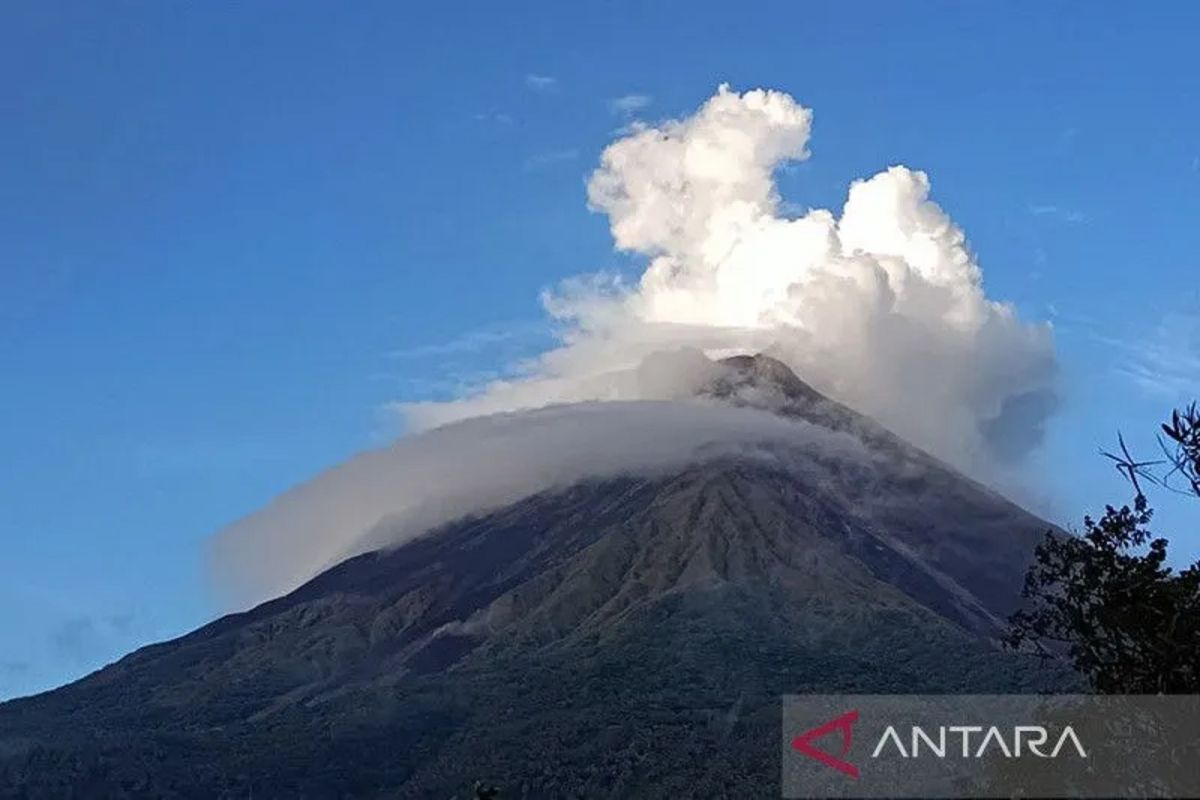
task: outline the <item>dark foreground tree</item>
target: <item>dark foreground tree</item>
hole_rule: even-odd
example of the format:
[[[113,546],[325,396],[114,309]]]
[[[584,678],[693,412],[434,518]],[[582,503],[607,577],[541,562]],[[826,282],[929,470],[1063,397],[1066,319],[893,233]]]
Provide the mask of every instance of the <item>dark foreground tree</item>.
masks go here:
[[[500,796],[500,791],[497,786],[480,781],[476,781],[474,785],[474,796],[475,800],[497,800]]]
[[[1085,518],[1082,536],[1049,535],[1035,552],[1035,562],[1028,573],[1024,593],[1029,607],[1013,615],[1007,643],[1016,648],[1032,648],[1049,657],[1067,656],[1098,693],[1188,693],[1200,691],[1200,561],[1179,572],[1166,565],[1168,540],[1154,536],[1147,528],[1153,516],[1141,487],[1145,481],[1200,497],[1200,415],[1195,405],[1174,414],[1170,423],[1163,426],[1165,462],[1134,462],[1122,442],[1121,455],[1112,457],[1137,490],[1133,506],[1107,507],[1102,519]],[[1187,487],[1175,487],[1181,475]]]

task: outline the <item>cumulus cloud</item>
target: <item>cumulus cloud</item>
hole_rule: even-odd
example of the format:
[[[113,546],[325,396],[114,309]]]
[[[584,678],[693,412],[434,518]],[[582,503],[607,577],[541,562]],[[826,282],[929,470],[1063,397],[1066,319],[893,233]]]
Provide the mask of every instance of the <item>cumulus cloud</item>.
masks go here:
[[[1023,322],[1013,307],[985,295],[982,271],[962,231],[933,199],[927,174],[899,165],[852,183],[840,213],[820,208],[789,215],[773,176],[784,165],[807,158],[813,113],[782,92],[758,90],[738,94],[723,85],[693,116],[640,127],[606,147],[587,187],[590,208],[607,216],[616,248],[646,259],[644,271],[635,282],[610,273],[572,279],[543,297],[543,305],[561,329],[561,344],[531,362],[518,378],[497,381],[451,403],[417,403],[404,407],[410,425],[419,430],[477,415],[574,401],[654,397],[630,376],[651,353],[683,346],[699,348],[711,355],[762,350],[782,360],[815,387],[874,417],[908,439],[976,475],[1021,457],[1039,442],[1044,425],[1057,406],[1056,361],[1050,326]]]
[[[834,455],[841,461],[867,457],[861,443],[851,436],[757,410],[705,403],[693,400],[578,404],[467,420],[403,439],[386,448],[363,453],[280,496],[266,508],[228,527],[214,538],[209,556],[217,583],[231,607],[241,607],[281,594],[347,557],[383,546],[400,544],[438,525],[466,515],[498,508],[545,489],[568,486],[586,478],[623,474],[652,475],[696,461],[731,455],[774,459],[780,453]],[[695,354],[656,358],[640,377],[652,394],[655,380],[677,384],[673,369],[696,375]],[[816,469],[818,457],[807,465]]]

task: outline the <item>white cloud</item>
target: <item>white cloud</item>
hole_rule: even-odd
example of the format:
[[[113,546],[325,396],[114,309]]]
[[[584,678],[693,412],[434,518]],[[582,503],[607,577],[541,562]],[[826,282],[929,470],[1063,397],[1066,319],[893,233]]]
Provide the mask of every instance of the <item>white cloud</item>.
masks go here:
[[[399,544],[449,520],[503,506],[542,490],[570,485],[582,479],[622,474],[653,475],[690,463],[736,454],[752,457],[802,459],[791,466],[796,469],[817,469],[817,455],[836,453],[840,461],[867,457],[860,442],[850,436],[752,409],[692,402],[587,403],[468,420],[404,439],[387,448],[366,452],[285,493],[264,509],[226,528],[211,542],[210,565],[230,607],[242,607],[281,594],[349,556],[383,546]],[[642,376],[651,386],[685,356],[662,359],[658,367]]]
[[[692,116],[638,129],[608,146],[587,186],[590,207],[607,216],[616,247],[647,259],[645,271],[633,285],[610,274],[573,279],[542,298],[547,311],[563,328],[561,345],[542,355],[520,378],[497,381],[455,402],[406,406],[410,424],[427,427],[475,415],[577,400],[638,397],[624,377],[650,353],[681,346],[701,347],[711,353],[764,350],[782,359],[818,388],[872,416],[918,444],[979,476],[1001,459],[1015,459],[1039,442],[1044,423],[1057,405],[1056,362],[1050,326],[1023,323],[1012,306],[986,297],[980,268],[961,230],[931,198],[927,175],[900,165],[853,183],[841,213],[818,208],[797,216],[785,212],[774,181],[775,170],[806,157],[813,114],[784,93],[759,90],[739,94],[723,87]]]
[[[544,324],[510,323],[482,328],[465,332],[446,341],[407,347],[390,351],[384,355],[389,359],[407,360],[433,358],[476,353],[507,343],[519,338],[526,338],[544,330]]]
[[[239,605],[274,596],[352,554],[410,539],[441,523],[589,477],[654,473],[729,453],[798,460],[788,468],[815,469],[820,455],[835,452],[839,462],[867,456],[857,439],[762,412],[689,401],[716,369],[706,355],[763,350],[781,359],[813,386],[874,417],[901,435],[979,475],[1003,459],[1016,459],[1035,444],[1056,403],[1056,363],[1050,327],[1022,322],[1013,307],[986,297],[981,271],[961,229],[930,198],[930,180],[921,172],[898,165],[851,185],[841,213],[817,208],[798,215],[785,212],[773,178],[777,168],[806,157],[812,114],[784,93],[760,90],[737,94],[723,87],[692,116],[637,130],[608,146],[587,185],[590,207],[607,216],[616,247],[646,259],[644,273],[633,283],[609,274],[576,277],[543,296],[543,305],[561,331],[559,345],[521,366],[516,376],[492,382],[454,401],[400,406],[415,434],[353,459],[284,494],[265,509],[223,530],[213,542],[213,566],[232,603]]]
[[[628,94],[623,96],[615,98],[609,101],[609,108],[612,113],[627,116],[632,115],[648,107],[654,101],[651,96],[643,94]]]
[[[1113,343],[1125,352],[1125,357],[1118,367],[1118,372],[1126,376],[1148,393],[1173,403],[1193,402],[1200,397],[1200,316],[1180,313],[1171,313],[1162,317],[1150,336],[1137,340],[1124,339]]]
[[[540,92],[547,92],[555,90],[559,87],[559,83],[557,79],[551,76],[531,73],[525,76],[525,85],[532,90]]]

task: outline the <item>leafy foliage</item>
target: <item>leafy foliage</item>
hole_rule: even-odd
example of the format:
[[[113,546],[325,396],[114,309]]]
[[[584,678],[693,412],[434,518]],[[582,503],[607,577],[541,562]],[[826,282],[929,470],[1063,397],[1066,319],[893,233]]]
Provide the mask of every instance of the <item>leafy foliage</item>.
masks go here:
[[[1200,410],[1194,402],[1187,409],[1174,411],[1170,422],[1161,426],[1168,443],[1168,457],[1172,467],[1167,479],[1173,474],[1180,474],[1187,481],[1193,494],[1200,496]]]
[[[498,787],[494,785],[485,783],[481,781],[476,781],[474,785],[474,794],[475,800],[497,800],[500,796],[500,791]]]
[[[1027,574],[1024,594],[1032,606],[1013,614],[1007,642],[1015,648],[1031,647],[1047,657],[1066,655],[1101,693],[1186,693],[1200,690],[1200,561],[1179,573],[1167,565],[1167,539],[1154,536],[1148,528],[1153,515],[1138,479],[1145,478],[1168,487],[1173,476],[1180,473],[1189,481],[1191,493],[1200,498],[1200,414],[1194,405],[1173,414],[1171,422],[1162,426],[1171,469],[1164,475],[1150,469],[1161,462],[1135,462],[1122,442],[1123,457],[1111,456],[1137,489],[1133,506],[1109,507],[1098,521],[1086,516],[1082,536],[1066,536],[1050,533],[1035,552],[1035,562]]]

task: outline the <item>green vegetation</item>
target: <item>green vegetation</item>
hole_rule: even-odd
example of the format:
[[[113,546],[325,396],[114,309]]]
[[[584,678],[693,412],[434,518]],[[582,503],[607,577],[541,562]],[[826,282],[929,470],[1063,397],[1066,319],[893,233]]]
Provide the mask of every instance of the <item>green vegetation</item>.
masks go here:
[[[1032,604],[1012,617],[1008,643],[1015,648],[1030,648],[1052,659],[1066,655],[1097,692],[1129,694],[1179,694],[1200,692],[1200,561],[1178,572],[1167,565],[1167,538],[1155,537],[1148,528],[1153,516],[1142,487],[1147,483],[1200,498],[1200,412],[1195,405],[1174,413],[1170,422],[1162,425],[1164,460],[1140,463],[1132,458],[1122,440],[1120,454],[1109,454],[1137,491],[1132,506],[1108,507],[1100,519],[1085,518],[1083,535],[1074,538],[1050,534],[1036,550],[1035,561],[1027,576],[1025,594]]]

